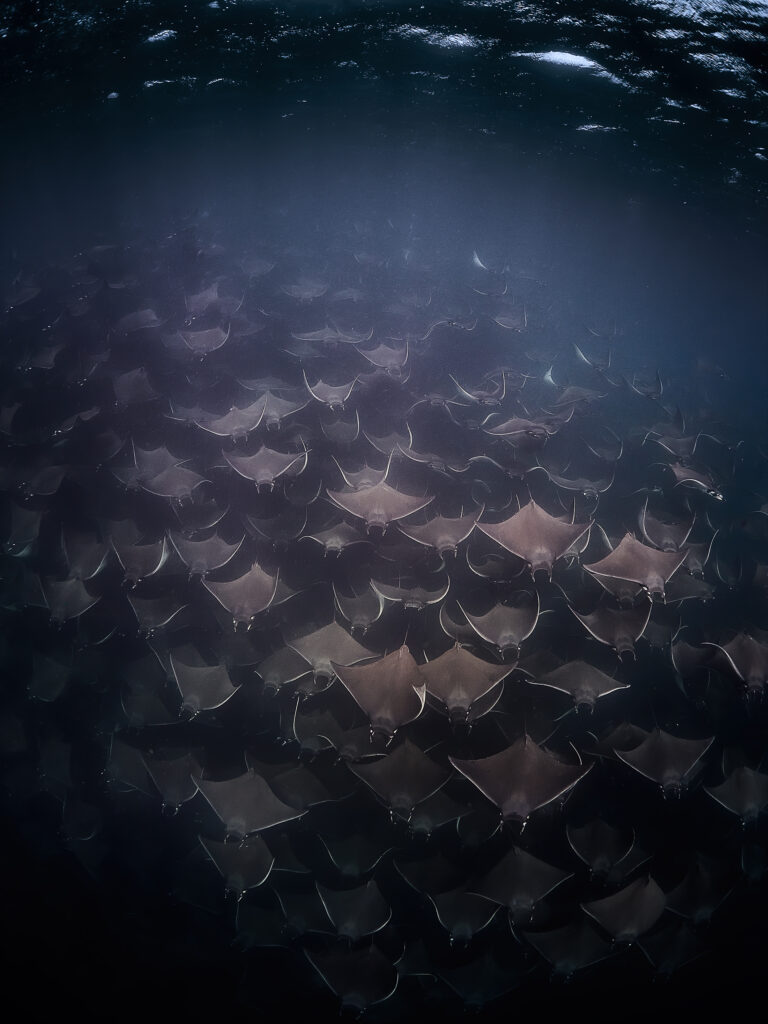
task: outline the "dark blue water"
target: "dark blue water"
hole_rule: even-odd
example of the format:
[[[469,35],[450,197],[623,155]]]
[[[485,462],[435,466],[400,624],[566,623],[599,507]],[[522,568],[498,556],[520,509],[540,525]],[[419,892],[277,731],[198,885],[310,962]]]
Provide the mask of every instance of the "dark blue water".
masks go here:
[[[275,253],[286,280],[300,271],[329,275],[361,242],[382,254],[382,297],[405,281],[434,289],[452,315],[471,316],[464,290],[479,259],[509,281],[535,321],[530,344],[498,333],[452,343],[450,369],[459,376],[516,360],[540,382],[549,364],[558,383],[573,373],[573,344],[609,344],[615,373],[649,380],[659,370],[672,408],[678,404],[701,429],[722,429],[732,449],[741,443],[756,467],[733,482],[733,518],[752,512],[764,498],[768,321],[768,73],[768,5],[760,2],[618,2],[316,3],[206,2],[48,3],[5,3],[0,12],[1,137],[0,288],[11,307],[19,280],[55,275],[97,245],[165,253],[186,232],[208,251]],[[60,1001],[85,1017],[145,1013],[190,1017],[262,1011],[272,1020],[292,1006],[332,1016],[337,1005],[304,961],[301,948],[233,951],[232,906],[201,909],[193,900],[165,901],[174,865],[189,853],[185,837],[168,828],[156,843],[157,807],[121,805],[122,822],[112,831],[129,850],[92,874],[63,849],[60,802],[39,796],[19,801],[10,771],[5,777],[13,836],[2,889],[13,912],[3,937],[11,965],[36,967],[15,1011],[30,1017],[41,987],[49,1014]],[[658,983],[638,950],[567,988],[554,986],[529,948],[522,963],[532,976],[497,1013],[551,1014],[576,1005],[594,1019],[638,1019],[652,1010],[675,1016],[755,985],[765,935],[762,916],[750,906],[765,900],[765,879],[751,890],[730,857],[725,873],[737,895],[703,937],[708,958]],[[402,984],[398,1003],[371,1012],[419,1018],[421,1005],[447,1019],[463,1014],[460,1001],[411,978]],[[718,741],[724,749],[749,740],[751,764],[768,752],[764,718],[743,728],[726,715]],[[61,717],[90,731],[93,765],[109,713],[78,696]],[[402,931],[389,930],[383,943],[394,961],[401,938],[418,936],[420,904],[400,895]],[[36,625],[5,608],[6,668],[16,665],[14,630],[33,648]],[[748,616],[725,581],[717,592],[735,629]],[[701,840],[704,847],[728,831],[731,854],[740,843],[719,820]],[[693,721],[699,710],[693,701],[680,711],[680,722]],[[765,850],[765,827],[754,846]]]

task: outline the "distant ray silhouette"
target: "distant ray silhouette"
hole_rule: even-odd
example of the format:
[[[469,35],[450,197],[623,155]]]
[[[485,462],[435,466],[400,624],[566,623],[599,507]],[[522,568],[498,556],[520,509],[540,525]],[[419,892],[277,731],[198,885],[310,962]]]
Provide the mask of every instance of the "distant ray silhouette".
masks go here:
[[[237,777],[224,781],[197,780],[198,787],[224,825],[229,836],[241,838],[301,817],[305,812],[290,807],[279,800],[262,777],[251,770]]]
[[[415,806],[435,793],[446,783],[450,775],[450,770],[442,768],[407,738],[390,753],[374,761],[349,765],[350,770],[367,785],[392,812],[407,820]]]
[[[636,880],[617,892],[606,897],[582,904],[583,910],[591,917],[617,942],[633,942],[652,928],[666,908],[666,898],[664,893],[651,876]]]
[[[714,741],[714,736],[699,740],[678,738],[656,727],[638,746],[630,750],[615,750],[616,755],[623,761],[638,772],[659,785],[666,795],[678,796],[685,791],[694,773],[696,766]]]

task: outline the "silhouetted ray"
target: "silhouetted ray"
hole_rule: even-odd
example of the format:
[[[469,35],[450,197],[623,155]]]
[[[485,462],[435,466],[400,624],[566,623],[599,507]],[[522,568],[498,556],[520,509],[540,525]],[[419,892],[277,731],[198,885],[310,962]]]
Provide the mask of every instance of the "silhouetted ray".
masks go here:
[[[469,943],[474,936],[489,925],[500,909],[463,887],[429,897],[435,909],[438,921],[448,934],[451,942]]]
[[[472,808],[453,799],[444,789],[440,789],[434,794],[418,804],[414,809],[409,820],[410,831],[412,835],[429,837],[435,829],[450,823],[457,823],[463,817],[471,812]]]
[[[324,415],[321,411],[319,418],[321,430],[325,438],[334,444],[340,446],[351,446],[357,439],[360,432],[359,414],[355,409],[351,417],[345,417],[341,414],[337,415],[332,412]]]
[[[596,818],[581,827],[567,825],[566,834],[569,843],[576,854],[590,869],[591,874],[603,879],[623,860],[628,856],[634,846],[635,838],[634,831],[615,828],[600,818]]]
[[[136,616],[141,633],[149,635],[169,625],[188,605],[179,601],[175,596],[168,594],[156,598],[150,597],[139,597],[132,594],[128,596],[128,600]]]
[[[459,603],[460,608],[474,632],[484,640],[496,647],[502,656],[512,653],[517,653],[522,642],[533,633],[539,618],[540,605],[538,593],[534,591],[515,591],[508,598],[511,603],[497,603],[487,614],[476,616],[472,615]]]
[[[185,343],[192,352],[200,356],[207,355],[222,348],[229,339],[232,325],[228,323],[226,331],[221,327],[217,327],[192,331],[181,331]]]
[[[672,472],[675,482],[675,487],[681,487],[685,489],[701,492],[718,501],[724,501],[723,497],[711,473],[678,463],[668,464],[668,469]]]
[[[239,900],[246,892],[263,884],[269,877],[275,860],[267,845],[261,837],[254,835],[240,843],[220,842],[199,836],[199,841],[223,878],[227,891],[234,893]]]
[[[177,465],[148,480],[141,482],[141,487],[149,493],[161,497],[178,501],[191,498],[195,490],[203,483],[211,483],[208,479],[184,465]]]
[[[375,881],[371,880],[359,887],[346,890],[335,890],[316,882],[316,888],[328,915],[339,937],[355,942],[384,928],[390,919],[392,912]]]
[[[176,532],[170,532],[169,536],[176,551],[188,569],[191,574],[204,576],[210,572],[223,567],[228,564],[241,548],[244,537],[238,542],[230,544],[223,540],[218,534],[214,534],[202,540],[191,540]]]
[[[100,596],[91,594],[80,579],[72,578],[60,581],[45,578],[42,583],[45,600],[50,611],[52,621],[56,623],[63,623],[79,617],[100,601]]]
[[[384,606],[384,599],[369,585],[361,595],[354,591],[352,597],[338,589],[334,583],[333,588],[335,603],[340,612],[349,623],[353,633],[358,629],[363,636],[369,627],[381,616]]]
[[[391,847],[379,836],[361,832],[334,836],[319,836],[334,866],[344,878],[357,879],[374,870],[383,857],[390,851]]]
[[[489,407],[497,407],[503,402],[506,391],[506,375],[501,372],[500,379],[494,384],[491,379],[486,380],[480,387],[463,387],[453,375],[449,374],[450,378],[456,386],[461,397],[479,405]]]
[[[416,497],[403,494],[382,481],[381,483],[355,491],[341,492],[327,490],[328,497],[342,509],[365,521],[367,529],[375,527],[385,530],[390,523],[426,507],[432,502],[433,497]]]
[[[511,665],[492,664],[476,657],[464,648],[456,644],[437,658],[420,666],[421,677],[425,680],[427,693],[436,700],[448,715],[452,723],[469,723],[489,712],[500,698],[502,691],[502,681],[512,669]]]
[[[602,602],[590,615],[582,615],[569,605],[569,609],[596,640],[614,649],[621,658],[628,654],[636,658],[635,644],[644,633],[651,615],[652,605],[650,600],[646,599],[639,606],[628,608],[614,608]]]
[[[390,375],[397,379],[402,372],[408,360],[409,354],[409,347],[407,341],[404,347],[392,347],[382,343],[372,349],[366,350],[358,347],[357,351],[375,367],[383,369]]]
[[[369,442],[376,450],[389,457],[401,445],[408,447],[411,441],[410,434],[404,434],[394,431],[387,434],[379,436],[364,430],[363,434]]]
[[[679,738],[656,728],[639,745],[630,750],[614,750],[617,756],[635,770],[660,786],[666,796],[680,796],[687,788],[694,774],[694,769],[714,741],[714,737],[697,740]]]
[[[667,893],[667,908],[680,916],[691,920],[693,924],[700,925],[710,921],[714,913],[727,897],[733,887],[730,873],[719,863],[699,853],[694,858],[690,868],[681,882]]]
[[[744,765],[736,767],[720,785],[713,787],[704,787],[706,792],[726,809],[735,814],[745,823],[755,822],[768,807],[768,775],[754,770]]]
[[[141,330],[145,330],[155,328],[160,326],[165,322],[151,308],[146,308],[124,315],[115,325],[115,331],[121,334],[131,334]]]
[[[531,501],[512,517],[499,524],[477,524],[477,528],[506,549],[527,562],[533,575],[538,571],[546,571],[550,579],[554,562],[568,551],[570,547],[590,529],[591,523],[581,524],[567,524],[553,517]]]
[[[373,732],[381,732],[390,737],[402,726],[418,717],[423,710],[425,699],[425,681],[407,646],[403,645],[400,649],[374,662],[361,666],[351,667],[331,661],[332,669],[368,718]],[[360,661],[367,655],[362,655],[354,660]]]
[[[385,805],[394,813],[407,820],[415,806],[439,790],[449,778],[450,770],[441,767],[419,749],[414,743],[406,739],[390,753],[375,761],[349,765],[350,771],[367,784]]]
[[[361,661],[375,657],[375,653],[361,645],[340,626],[335,621],[325,626],[315,630],[311,633],[288,640],[288,645],[305,659],[311,666],[316,684],[331,682],[337,676],[336,665],[353,665]]]
[[[157,542],[137,544],[121,544],[112,537],[112,546],[119,562],[124,572],[124,579],[130,583],[135,583],[158,572],[166,562],[168,557],[168,546],[165,538]]]
[[[512,967],[508,965],[501,966],[489,950],[460,966],[444,967],[438,970],[438,975],[462,1000],[466,1009],[472,1011],[479,1011],[495,1000],[503,996],[521,984],[526,971],[522,961]]]
[[[608,676],[593,666],[583,661],[577,660],[562,665],[552,671],[529,681],[535,685],[547,686],[558,690],[572,697],[577,708],[593,711],[596,702],[602,697],[619,690],[628,688],[628,685]]]
[[[638,944],[660,977],[667,978],[681,968],[704,955],[707,949],[700,932],[687,923],[682,922],[672,924],[643,938]]]
[[[307,466],[307,452],[285,453],[275,451],[262,445],[256,454],[248,456],[235,455],[228,452],[222,452],[226,462],[241,476],[256,483],[258,490],[272,490],[277,479],[286,474],[299,475]]]
[[[471,891],[489,900],[508,908],[511,920],[516,925],[529,921],[534,911],[536,904],[573,875],[554,867],[516,846],[512,846],[499,862],[481,880],[470,887]]]
[[[542,932],[523,932],[524,937],[548,962],[552,966],[555,976],[569,978],[576,972],[584,969],[612,955],[613,951],[611,943],[602,938],[588,922],[582,919],[578,923]]]
[[[66,527],[62,529],[62,548],[67,567],[69,578],[79,579],[83,581],[91,579],[100,573],[108,563],[111,553],[111,547],[99,538],[97,534]]]
[[[151,402],[158,398],[159,394],[151,384],[145,367],[140,367],[113,377],[112,383],[118,405],[124,407]]]
[[[297,652],[286,646],[274,652],[258,664],[257,671],[264,683],[265,689],[277,692],[283,687],[297,680],[311,672],[311,666],[308,661]]]
[[[615,941],[632,943],[652,928],[666,908],[666,898],[664,893],[652,877],[646,878],[640,878],[613,894],[604,898],[581,904],[583,910],[599,924]]]
[[[448,518],[441,516],[437,516],[425,525],[413,526],[401,522],[397,525],[403,534],[421,544],[436,549],[441,556],[448,554],[455,555],[458,545],[469,537],[482,511],[471,513],[458,518]]]
[[[255,561],[251,568],[239,578],[229,582],[213,582],[209,580],[203,580],[203,585],[232,617],[235,624],[248,624],[272,603],[277,589],[279,573],[271,577]]]
[[[197,794],[197,786],[192,775],[199,773],[199,766],[192,754],[187,753],[181,756],[168,760],[151,757],[145,754],[143,758],[146,769],[162,798],[164,807],[176,811],[186,802],[192,799]]]
[[[695,523],[693,515],[688,521],[668,521],[652,514],[648,509],[648,500],[647,498],[640,516],[640,525],[643,535],[649,543],[665,552],[676,552],[680,550],[687,540]]]
[[[762,694],[768,682],[768,644],[761,643],[742,631],[725,645],[717,644],[706,644],[707,647],[715,648],[721,653],[715,664],[719,667],[730,669],[745,685],[749,694],[754,697]]]
[[[342,1008],[356,1011],[359,1015],[368,1007],[387,999],[395,992],[400,977],[388,958],[372,945],[366,950],[350,950],[346,948],[334,951],[305,953],[306,957],[332,991],[341,1001]]]
[[[306,812],[297,810],[285,804],[277,798],[263,778],[252,771],[248,771],[241,776],[224,781],[197,780],[197,786],[225,827],[228,836],[241,838],[302,816]]]
[[[535,743],[528,735],[524,735],[511,746],[497,754],[474,760],[449,758],[454,767],[464,775],[490,800],[500,809],[503,818],[524,822],[536,810],[569,792],[591,769],[592,765],[574,767],[563,763]]]
[[[583,567],[597,577],[611,577],[626,580],[640,585],[654,598],[664,599],[665,584],[677,570],[685,559],[685,553],[673,552],[662,552],[643,544],[627,533],[616,548],[608,555],[595,563]]]
[[[174,677],[182,698],[182,709],[194,715],[204,710],[210,710],[221,706],[232,697],[239,687],[233,686],[226,666],[222,664],[210,666],[193,666],[185,664],[171,656],[170,662]]]

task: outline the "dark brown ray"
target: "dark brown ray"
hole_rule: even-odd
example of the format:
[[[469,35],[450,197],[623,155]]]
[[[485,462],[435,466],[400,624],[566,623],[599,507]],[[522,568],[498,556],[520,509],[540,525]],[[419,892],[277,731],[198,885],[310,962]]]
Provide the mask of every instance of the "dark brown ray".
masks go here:
[[[371,544],[370,539],[362,534],[354,527],[342,520],[335,524],[322,530],[309,534],[304,534],[304,539],[309,539],[320,545],[323,549],[325,554],[337,554],[353,545],[360,544]]]
[[[137,544],[122,544],[112,536],[111,541],[113,549],[124,572],[124,579],[130,583],[135,583],[158,572],[166,562],[168,557],[168,547],[166,539],[156,542]]]
[[[582,826],[576,827],[569,824],[566,828],[566,835],[569,843],[576,854],[590,869],[591,874],[599,878],[605,878],[623,860],[630,854],[635,842],[635,835],[633,829],[623,830],[616,828],[598,817]]]
[[[350,951],[347,947],[323,952],[305,952],[306,957],[333,993],[340,999],[342,1008],[352,1010],[359,1015],[368,1007],[391,997],[397,987],[399,975],[389,959],[373,945],[366,949]]]
[[[278,799],[263,778],[251,770],[242,775],[225,781],[196,780],[199,789],[224,825],[228,836],[241,838],[302,816],[305,812],[290,807]]]
[[[581,524],[568,524],[551,516],[532,500],[518,512],[500,524],[477,524],[477,528],[510,552],[525,560],[529,565],[534,576],[537,571],[546,571],[551,579],[553,563],[559,558],[590,529],[591,523]]]
[[[455,555],[458,545],[470,536],[479,517],[482,513],[482,509],[477,512],[456,518],[436,517],[426,524],[413,526],[400,522],[398,526],[401,532],[411,539],[423,545],[436,549],[440,555],[451,554]]]
[[[632,943],[651,929],[666,908],[666,898],[664,893],[651,876],[646,878],[640,878],[613,894],[604,898],[581,904],[583,910],[599,924],[615,941]]]
[[[361,645],[335,621],[308,634],[289,640],[288,645],[305,659],[310,665],[317,683],[323,680],[330,683],[337,675],[335,664],[347,666],[375,657],[375,653]]]
[[[768,775],[742,765],[736,767],[720,785],[713,787],[704,787],[706,792],[726,809],[735,814],[745,823],[755,822],[768,807]]]
[[[538,593],[534,591],[516,591],[509,597],[510,603],[498,603],[487,613],[477,616],[471,615],[460,603],[459,606],[473,630],[482,639],[496,647],[500,654],[516,653],[523,641],[533,633],[539,618],[540,605]]]
[[[367,528],[376,527],[385,530],[390,523],[426,507],[432,502],[433,497],[416,497],[403,494],[383,482],[356,491],[340,492],[327,490],[328,497],[342,509],[365,521]]]
[[[209,580],[203,580],[203,585],[209,592],[233,618],[235,624],[250,624],[254,617],[269,607],[273,600],[277,589],[279,573],[271,577],[255,561],[251,568],[239,578],[229,582],[213,582]]]
[[[492,664],[477,657],[457,644],[437,658],[420,666],[421,675],[426,682],[427,693],[437,701],[453,722],[471,722],[489,712],[502,695],[501,681],[512,671],[513,665]]]
[[[142,489],[157,496],[178,501],[192,498],[193,493],[201,484],[211,482],[198,473],[184,465],[176,465],[145,481],[141,481]]]
[[[508,748],[495,755],[474,760],[466,760],[450,757],[451,763],[490,800],[499,808],[504,818],[524,822],[533,812],[567,793],[591,770],[592,765],[575,767],[565,764],[540,747],[525,734]]]
[[[330,920],[333,924],[339,937],[355,942],[384,928],[389,921],[392,911],[374,880],[370,880],[361,886],[352,889],[342,890],[332,889],[317,882],[316,888]]]
[[[462,886],[456,889],[428,897],[433,905],[439,922],[448,934],[451,942],[469,943],[473,937],[489,925],[498,912],[499,907]]]
[[[62,532],[62,548],[67,567],[67,577],[83,580],[93,579],[107,564],[111,556],[111,546],[107,543],[103,542],[96,533],[76,530],[70,527],[63,527]]]
[[[663,600],[665,584],[677,570],[684,560],[686,553],[672,552],[662,552],[643,544],[627,533],[614,550],[600,561],[583,567],[597,577],[611,577],[626,580],[640,585],[654,598],[659,598]]]
[[[679,738],[656,728],[639,745],[630,750],[614,750],[617,756],[635,770],[661,787],[666,795],[679,796],[686,790],[698,763],[714,741],[714,737],[697,740]]]
[[[719,652],[715,660],[715,666],[734,673],[740,681],[746,684],[747,692],[754,697],[762,694],[768,682],[768,644],[762,643],[742,631],[726,644],[704,644],[709,649],[715,648]]]
[[[227,463],[241,476],[256,483],[258,490],[272,490],[276,480],[285,474],[298,475],[306,468],[308,457],[306,452],[294,453],[281,453],[262,445],[255,454],[248,456],[237,455],[227,452],[222,453]]]
[[[556,976],[569,978],[576,972],[586,968],[610,956],[613,952],[612,944],[600,936],[591,924],[583,919],[577,923],[543,932],[524,932],[524,937],[552,967]]]
[[[191,540],[176,532],[170,532],[169,536],[176,551],[188,569],[191,574],[205,576],[207,573],[223,567],[231,561],[240,549],[244,538],[238,542],[230,544],[223,540],[217,533],[203,540]]]
[[[80,579],[74,578],[59,581],[46,578],[42,580],[42,585],[46,603],[50,610],[51,618],[55,623],[63,623],[79,617],[101,600],[100,596],[91,594]]]
[[[194,715],[204,710],[210,710],[220,707],[236,693],[239,687],[233,685],[226,666],[222,664],[210,666],[193,666],[185,664],[171,655],[170,662],[174,677],[182,698],[182,709]]]
[[[197,786],[192,777],[194,773],[199,772],[199,766],[191,753],[186,754],[169,760],[143,755],[144,764],[148,773],[162,798],[164,807],[177,811],[181,805],[194,797],[197,792]]]
[[[569,662],[538,678],[530,680],[533,684],[551,687],[571,696],[577,708],[592,710],[598,699],[618,690],[627,689],[628,685],[608,676],[590,664],[579,660]]]
[[[335,603],[341,614],[349,623],[353,633],[358,629],[363,636],[369,627],[381,616],[385,602],[373,588],[369,586],[360,594],[354,591],[351,596],[339,590],[334,583],[333,588]]]
[[[189,606],[180,602],[172,595],[168,594],[156,598],[150,597],[140,597],[133,594],[128,596],[128,600],[136,616],[141,633],[149,635],[165,627]]]
[[[429,838],[434,830],[451,823],[457,823],[466,815],[472,812],[471,806],[460,803],[452,798],[445,790],[441,789],[420,803],[414,808],[409,821],[409,828],[412,835]]]
[[[391,736],[402,726],[418,717],[423,710],[425,699],[425,681],[407,646],[403,645],[400,649],[374,662],[362,666],[350,667],[331,661],[331,667],[369,720],[372,730]]]
[[[415,806],[439,790],[447,782],[451,771],[438,765],[407,738],[390,753],[377,760],[366,763],[350,764],[349,769],[372,789],[382,802],[394,813],[407,820]]]
[[[573,876],[571,872],[563,871],[539,859],[517,846],[512,846],[500,861],[478,882],[473,883],[471,891],[489,900],[508,908],[513,923],[517,925],[529,921],[537,903],[565,881]]]
[[[621,658],[628,654],[635,658],[635,643],[643,634],[650,618],[652,607],[651,601],[647,599],[637,606],[626,608],[615,608],[608,604],[601,603],[592,614],[582,615],[569,605],[569,609],[595,639],[604,644],[613,648]]]
[[[227,891],[234,893],[238,900],[248,891],[261,885],[267,880],[272,870],[275,860],[268,846],[260,836],[254,835],[239,843],[217,841],[199,836],[200,843],[223,878]]]

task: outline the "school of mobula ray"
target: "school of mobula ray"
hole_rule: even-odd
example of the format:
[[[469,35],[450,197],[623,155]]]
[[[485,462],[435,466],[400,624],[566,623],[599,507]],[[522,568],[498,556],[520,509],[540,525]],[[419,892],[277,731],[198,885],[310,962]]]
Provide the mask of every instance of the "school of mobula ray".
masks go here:
[[[4,678],[0,707],[4,786],[13,808],[43,790],[60,809],[64,842],[96,880],[118,859],[122,803],[137,800],[175,852],[173,899],[222,918],[241,951],[280,947],[347,1007],[407,1008],[416,996],[485,1006],[547,970],[564,976],[633,961],[637,970],[670,974],[704,953],[721,907],[764,880],[768,790],[765,691],[768,674],[768,452],[752,437],[670,395],[662,370],[636,370],[617,333],[576,324],[556,348],[539,283],[472,252],[420,261],[381,231],[345,226],[319,255],[261,244],[236,252],[185,227],[159,238],[96,246],[59,264],[21,271],[5,296],[0,400]]]

